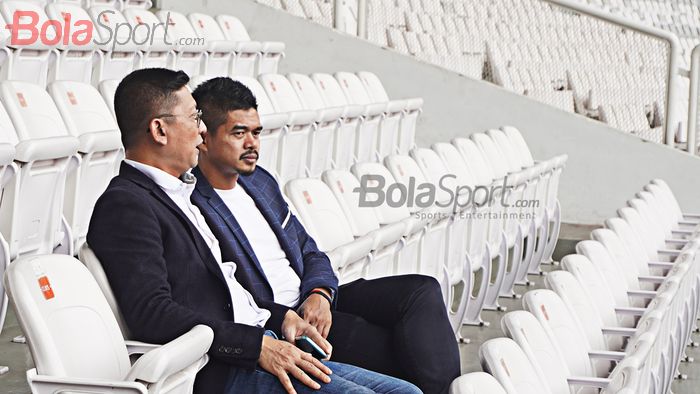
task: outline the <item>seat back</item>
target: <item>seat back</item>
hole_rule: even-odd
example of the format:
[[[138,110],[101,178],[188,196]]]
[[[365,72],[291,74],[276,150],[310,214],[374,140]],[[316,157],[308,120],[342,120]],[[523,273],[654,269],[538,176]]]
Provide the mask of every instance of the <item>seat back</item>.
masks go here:
[[[552,272],[553,276],[548,275],[545,281],[547,288],[555,292],[564,302],[568,308],[571,315],[576,316],[581,324],[581,328],[593,350],[620,350],[622,347],[622,337],[617,337],[605,338],[602,333],[602,329],[604,325],[599,312],[594,304],[582,287],[580,283],[570,272],[560,270]]]
[[[15,160],[21,163],[19,181],[12,192],[15,196],[12,208],[3,203],[2,220],[3,231],[10,246],[11,257],[27,253],[51,253],[55,247],[65,241],[65,246],[69,247],[71,236],[62,229],[61,212],[66,176],[69,162],[77,152],[79,140],[69,134],[59,112],[49,94],[38,85],[19,81],[5,81],[0,84],[0,97],[14,126],[18,140]]]
[[[126,29],[119,29],[118,34],[114,33],[116,29],[117,24],[126,24],[128,22],[122,13],[114,7],[102,5],[93,5],[87,11],[95,26],[95,36],[99,38],[99,42],[104,44],[98,46],[101,50],[105,52],[98,62],[94,63],[92,81],[95,86],[101,81],[108,79],[113,79],[120,80],[132,71],[138,66],[138,61],[137,52],[147,48],[143,45],[136,45],[130,38],[129,34]],[[118,42],[127,44],[115,44]],[[119,55],[112,53],[117,51]]]
[[[508,173],[508,165],[504,154],[503,153],[489,136],[484,133],[476,133],[469,136],[476,144],[481,151],[485,159],[494,173],[494,177],[498,179],[505,177]]]
[[[174,60],[172,50],[176,43],[169,40],[166,29],[153,26],[163,26],[161,21],[148,8],[133,7],[123,8],[123,14],[125,18],[134,28],[133,38],[139,42],[146,42],[147,46],[142,54],[140,68],[160,67],[165,68],[174,68],[173,62]],[[138,27],[142,25],[146,26],[149,28]]]
[[[328,107],[316,86],[310,77],[306,75],[297,73],[291,73],[286,75],[290,82],[300,101],[305,109],[317,110]]]
[[[226,40],[233,41],[252,41],[245,27],[241,21],[237,18],[233,16],[229,15],[217,15],[216,19],[224,35]]]
[[[625,245],[618,235],[612,229],[597,229],[591,232],[591,238],[596,241],[600,242],[607,250],[612,260],[618,264],[622,270],[632,274],[625,276],[630,288],[634,288],[639,286],[638,276],[645,276],[649,275],[649,270],[647,262],[643,261],[635,262],[629,253]]]
[[[41,41],[52,42],[56,41],[57,35],[54,24],[47,26],[43,40],[36,37],[28,44],[16,45],[12,44],[12,40],[8,40],[6,44],[13,49],[10,60],[12,67],[6,68],[8,74],[3,79],[33,82],[43,87],[47,84],[49,59],[51,46],[43,43]],[[45,26],[49,19],[41,5],[30,1],[5,1],[0,3],[0,13],[5,21],[10,22],[5,28],[10,31],[16,13],[21,12],[34,13],[37,17],[36,26]],[[30,39],[32,35],[29,29],[18,29],[17,37],[22,40]],[[27,15],[19,18],[19,24],[25,24],[34,23],[33,18]]]
[[[360,184],[353,174],[346,170],[327,170],[322,174],[322,179],[331,190],[336,198],[347,219],[353,234],[356,237],[362,236],[371,231],[378,229],[380,226],[374,209],[370,207],[361,207],[359,193],[355,190],[360,188]]]
[[[97,90],[90,84],[74,81],[57,81],[50,84],[48,89],[58,108],[69,132],[80,140],[81,161],[78,170],[69,176],[65,194],[63,213],[73,233],[74,249],[77,251],[87,235],[89,222],[95,202],[105,189],[115,173],[122,149],[120,132],[117,124],[108,107]]]
[[[285,193],[296,208],[305,225],[306,229],[316,242],[320,250],[329,251],[355,240],[351,229],[340,206],[328,186],[319,179],[309,178],[300,178],[288,182],[285,186]]]
[[[474,372],[470,373],[464,374],[454,380],[450,385],[449,394],[479,394],[483,393],[496,394],[506,394],[506,391],[494,377],[484,372]]]
[[[191,76],[199,75],[205,71],[204,62],[204,45],[191,45],[191,39],[198,36],[187,17],[184,14],[170,10],[159,10],[155,14],[158,19],[163,23],[167,24],[169,28],[167,32],[168,41],[175,44],[174,49],[176,53],[173,66],[176,69],[182,70]],[[190,41],[190,45],[181,45],[180,40]]]
[[[396,180],[388,169],[379,163],[366,162],[354,164],[351,171],[359,181],[361,187],[367,187],[367,201],[376,201],[377,193],[386,196],[389,186],[395,184]],[[400,221],[409,217],[411,213],[405,205],[401,205],[387,204],[386,201],[381,201],[374,209],[380,224],[388,224]]]
[[[594,376],[591,362],[587,354],[591,348],[585,336],[580,329],[581,325],[577,318],[571,315],[565,304],[557,294],[550,290],[539,289],[527,292],[523,297],[523,308],[535,316],[549,336],[557,345],[561,351],[570,372],[575,376]]]
[[[641,274],[645,268],[648,272],[648,267],[649,257],[645,250],[645,247],[639,237],[624,219],[617,217],[606,219],[605,224],[606,228],[611,229],[623,244],[628,255],[636,264]]]
[[[349,103],[363,105],[375,102],[370,96],[362,82],[357,75],[349,72],[337,72],[335,76]]]
[[[123,380],[131,368],[125,344],[114,316],[99,287],[87,269],[75,258],[63,255],[38,255],[20,258],[10,265],[5,277],[5,283],[18,320],[27,340],[32,357],[39,374],[54,376],[68,376],[78,378],[95,378],[109,380]]]
[[[213,41],[223,41],[227,40],[219,25],[213,17],[207,14],[201,13],[190,13],[188,17],[191,24],[198,37],[205,38],[206,42]]]
[[[570,390],[566,379],[570,374],[560,349],[549,337],[537,319],[530,313],[526,311],[514,311],[506,314],[501,320],[501,328],[503,332],[517,343],[533,365],[537,365],[543,373],[542,377],[553,393],[565,393]]]
[[[279,112],[287,112],[304,110],[305,108],[301,102],[291,83],[283,75],[277,74],[263,74],[258,77],[259,82],[263,86],[275,109]]]
[[[456,176],[448,170],[444,162],[434,150],[426,148],[415,148],[411,150],[410,155],[414,160],[428,181],[436,186],[436,201],[443,204],[450,203],[454,197],[453,194],[457,187]]]
[[[356,73],[364,85],[373,103],[374,102],[388,102],[389,98],[384,87],[381,82],[377,75],[371,72],[367,71],[361,71]]]
[[[552,392],[543,380],[541,371],[538,366],[533,365],[519,346],[512,340],[508,338],[497,338],[486,341],[482,344],[479,351],[482,367],[487,372],[494,376],[503,387],[507,393],[530,394],[551,394]]]
[[[471,170],[471,172],[474,176],[477,185],[490,186],[495,177],[492,170],[479,149],[473,141],[466,138],[455,138],[452,142],[457,148],[462,155],[464,161]]]
[[[345,106],[351,103],[348,99],[340,85],[336,79],[332,75],[323,73],[315,73],[311,74],[311,78],[314,82],[321,96],[328,107],[332,107]]]
[[[99,287],[113,314],[115,318],[124,339],[129,339],[131,336],[125,321],[110,285],[101,263],[87,243],[83,243],[78,253],[80,262],[82,262],[87,268]]]
[[[98,89],[103,99],[107,104],[116,120],[116,115],[114,109],[114,98],[118,85],[120,81],[115,79],[109,79],[99,82]]]
[[[510,126],[506,126],[502,128],[502,129],[506,135],[512,142],[513,146],[517,147],[517,151],[520,158],[521,162],[525,167],[529,167],[535,164],[531,153],[527,144],[518,129],[514,127]]]
[[[606,282],[612,293],[617,306],[630,306],[627,294],[629,280],[622,280],[628,273],[623,272],[617,264],[612,259],[610,255],[603,245],[596,241],[585,240],[577,243],[576,248],[577,253],[586,256],[594,265]]]
[[[489,129],[486,133],[493,141],[503,154],[509,172],[519,171],[524,167],[528,167],[520,160],[522,160],[517,151],[517,148],[513,146],[511,142],[503,131],[498,129]]]
[[[387,156],[384,161],[386,167],[391,173],[393,178],[407,189],[412,185],[417,188],[429,182],[414,159],[407,155],[400,155],[396,154]],[[420,206],[412,201],[406,201],[405,205],[411,213],[415,213],[419,212],[425,208]],[[434,197],[428,199],[421,202],[424,204],[432,205],[436,202]]]
[[[75,39],[83,41],[95,34],[95,29],[90,17],[85,9],[78,4],[60,3],[51,3],[46,6],[46,13],[49,18],[60,22],[62,31],[69,31],[63,27],[65,23],[64,15],[69,16],[71,25],[69,29],[74,29],[77,23],[81,23],[81,31],[85,28],[85,32],[75,36],[69,41],[67,45],[59,45],[64,50],[57,54],[56,62],[52,64],[49,70],[49,81],[58,80],[73,80],[88,83],[92,82],[92,72],[94,51],[98,48],[92,39],[84,43],[80,44],[75,43]],[[87,33],[87,29],[91,29],[90,34]],[[90,22],[87,24],[82,24],[85,22]],[[70,56],[66,52],[71,52]]]
[[[602,320],[606,326],[618,326],[620,323],[614,309],[616,305],[611,291],[608,287],[606,282],[599,272],[586,256],[575,254],[565,256],[562,260],[562,265],[565,270],[573,275],[581,285],[583,290],[594,304]]]

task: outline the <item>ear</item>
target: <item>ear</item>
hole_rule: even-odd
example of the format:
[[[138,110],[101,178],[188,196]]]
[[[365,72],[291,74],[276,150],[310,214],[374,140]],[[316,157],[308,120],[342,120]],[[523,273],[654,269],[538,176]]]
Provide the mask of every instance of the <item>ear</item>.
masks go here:
[[[154,118],[149,122],[148,127],[148,131],[151,138],[156,144],[163,145],[167,145],[167,125],[162,119]]]

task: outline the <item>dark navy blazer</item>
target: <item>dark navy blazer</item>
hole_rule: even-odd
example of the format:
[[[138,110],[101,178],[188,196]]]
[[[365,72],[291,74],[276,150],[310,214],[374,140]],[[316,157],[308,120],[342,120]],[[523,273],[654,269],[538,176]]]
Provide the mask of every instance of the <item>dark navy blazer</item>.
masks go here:
[[[208,353],[211,357],[209,363],[198,373],[195,388],[196,392],[209,394],[223,392],[231,366],[255,369],[259,357],[264,328],[234,323],[230,291],[217,262],[199,232],[161,188],[146,175],[126,163],[122,163],[119,175],[112,180],[97,202],[90,223],[86,240],[101,262],[133,339],[154,343],[166,343],[185,333],[198,324],[208,325],[214,332],[214,341]],[[260,306],[273,312],[265,327],[281,334],[281,324],[288,309],[274,303],[259,301]]]
[[[254,201],[276,235],[292,268],[301,277],[301,289],[302,301],[314,287],[327,287],[337,294],[338,280],[333,271],[329,260],[325,253],[319,251],[315,242],[290,210],[282,195],[278,184],[269,172],[258,166],[252,174],[239,176],[238,183]],[[261,266],[247,238],[233,215],[197,166],[192,172],[197,178],[196,188],[192,195],[193,203],[198,206],[220,243],[224,261],[232,261],[237,263],[236,277],[241,284],[257,298],[266,301],[273,301],[273,293]]]

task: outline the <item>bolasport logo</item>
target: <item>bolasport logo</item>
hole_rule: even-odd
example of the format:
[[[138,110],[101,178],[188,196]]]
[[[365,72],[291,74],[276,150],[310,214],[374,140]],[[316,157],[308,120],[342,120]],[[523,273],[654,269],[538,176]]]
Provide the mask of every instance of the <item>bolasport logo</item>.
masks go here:
[[[62,20],[48,19],[40,23],[40,17],[37,12],[30,10],[18,10],[13,13],[12,22],[4,26],[11,32],[10,45],[15,46],[22,46],[33,45],[39,42],[46,46],[66,45],[83,46],[92,43],[98,46],[109,46],[111,51],[118,51],[118,47],[132,44],[140,46],[145,44],[153,45],[156,40],[170,46],[179,46],[204,45],[204,38],[196,37],[181,37],[174,42],[169,40],[168,30],[174,23],[169,12],[166,17],[168,23],[163,22],[148,24],[136,17],[136,25],[126,22],[114,22],[116,12],[112,10],[104,10],[98,14],[95,23],[91,20],[81,19],[74,19],[70,13],[62,12]],[[94,33],[98,30],[99,34]]]

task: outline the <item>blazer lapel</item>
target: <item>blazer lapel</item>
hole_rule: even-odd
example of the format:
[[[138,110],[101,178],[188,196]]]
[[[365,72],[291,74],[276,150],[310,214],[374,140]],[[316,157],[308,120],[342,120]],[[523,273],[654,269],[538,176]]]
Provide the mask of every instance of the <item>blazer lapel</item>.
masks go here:
[[[197,229],[169,196],[151,179],[137,169],[126,163],[121,163],[120,174],[131,180],[133,182],[149,190],[154,197],[169,208],[179,219],[185,226],[189,232],[191,237],[200,256],[205,263],[208,269],[224,283],[226,283],[219,265]]]
[[[277,238],[288,259],[289,259],[292,267],[299,276],[302,277],[301,266],[298,256],[299,255],[294,253],[290,245],[283,228],[277,216],[273,211],[266,199],[262,191],[252,182],[246,177],[239,176],[238,180],[238,184],[242,186],[253,200],[267,221]]]
[[[255,254],[249,241],[234,216],[220,197],[214,190],[197,166],[192,172],[197,178],[197,182],[196,189],[201,195],[205,197],[210,208],[219,216],[218,220],[224,223],[252,263],[255,268],[262,277],[268,282],[264,271]]]

